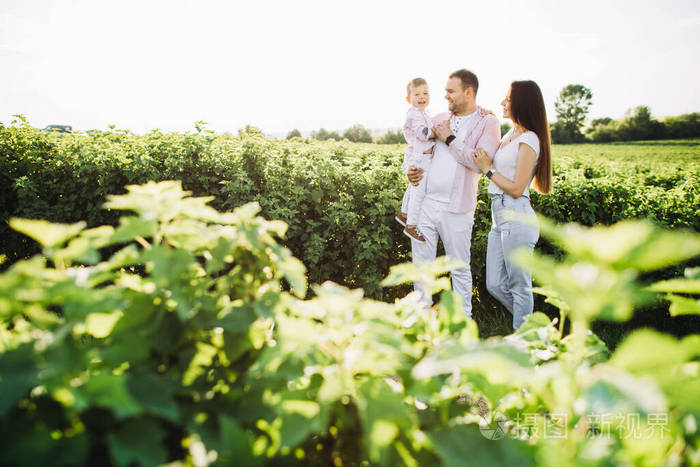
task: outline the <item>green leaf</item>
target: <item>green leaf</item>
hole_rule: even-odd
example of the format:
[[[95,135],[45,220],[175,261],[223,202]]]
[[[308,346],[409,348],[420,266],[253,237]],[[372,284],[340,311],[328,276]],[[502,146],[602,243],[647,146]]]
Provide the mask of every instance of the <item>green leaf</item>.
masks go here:
[[[137,237],[141,237],[145,239],[154,237],[157,231],[158,225],[157,221],[154,219],[145,219],[134,216],[125,216],[120,218],[119,225],[114,231],[110,240],[113,243],[124,243],[132,241]]]
[[[666,297],[671,303],[669,310],[670,315],[673,316],[693,314],[700,314],[700,300],[692,298],[689,298],[672,294],[668,294]]]
[[[457,369],[473,371],[485,375],[492,383],[507,384],[516,384],[524,382],[532,377],[532,367],[529,354],[509,344],[496,341],[463,343],[447,342],[436,347],[412,369],[412,376],[419,379],[432,377],[444,374],[451,374]]]
[[[144,466],[162,465],[166,460],[166,452],[162,442],[165,435],[159,423],[149,418],[140,418],[133,420],[128,420],[122,425],[117,433],[109,435],[110,452],[115,464],[121,467],[129,467],[135,463]]]
[[[606,414],[637,413],[646,414],[667,412],[668,408],[664,395],[657,385],[609,365],[602,364],[595,367],[591,373],[592,383],[583,389],[583,397],[587,404],[586,413],[593,414]]]
[[[167,376],[163,376],[151,373],[137,373],[135,374],[130,374],[127,385],[130,394],[136,402],[153,414],[161,416],[172,421],[177,421],[179,413],[176,405],[173,399],[173,395],[176,387],[177,382],[169,380]]]
[[[117,375],[108,373],[99,373],[90,377],[84,387],[83,392],[87,401],[92,404],[110,409],[119,417],[126,417],[141,412],[141,408],[131,396],[128,391],[126,386],[127,380],[127,374],[121,374]]]
[[[318,422],[314,423],[320,409],[318,406],[313,416],[299,412],[282,409],[285,412],[281,418],[282,422],[280,429],[280,443],[281,447],[286,447],[291,448],[295,447],[309,438],[312,433],[320,431]],[[300,402],[307,402],[313,404],[311,401],[297,401]]]
[[[307,288],[306,268],[301,261],[292,256],[288,256],[278,264],[280,271],[289,282],[293,294],[300,298],[304,298],[306,294]]]
[[[180,212],[182,199],[192,193],[182,190],[181,181],[168,181],[156,182],[150,181],[143,185],[127,185],[127,194],[121,195],[111,195],[103,206],[107,209],[129,210],[137,213],[144,220],[153,220],[157,219],[166,222],[172,219]]]
[[[482,433],[476,425],[456,425],[447,428],[426,432],[427,436],[433,444],[435,450],[445,466],[461,467],[466,465],[485,466],[507,465],[512,466],[536,466],[536,452],[534,446],[530,446],[525,442],[516,440],[506,437],[496,439],[491,431],[486,430]],[[501,437],[502,430],[497,436]]]
[[[450,271],[462,267],[463,263],[451,260],[445,256],[436,258],[435,262],[417,265],[412,263],[404,263],[390,267],[389,275],[379,284],[384,287],[391,286],[395,286],[406,283],[413,282],[421,283],[428,289],[432,290],[432,293],[436,293],[442,290],[447,290],[451,288],[450,281],[446,278],[437,277]]]
[[[118,320],[123,316],[123,312],[119,311],[116,311],[112,313],[91,313],[87,315],[85,324],[88,332],[95,337],[100,338],[108,337]]]
[[[395,392],[384,380],[376,379],[371,379],[359,385],[357,403],[366,438],[369,442],[369,457],[374,462],[379,462],[380,458],[385,457],[387,450],[398,435],[401,427],[409,431],[417,426],[417,421],[413,412],[404,401],[401,394]]]
[[[199,376],[204,373],[204,367],[211,365],[214,357],[217,351],[216,347],[202,342],[197,342],[197,352],[193,357],[187,370],[183,376],[182,384],[185,386],[190,386],[195,380]]]
[[[631,268],[641,271],[650,271],[678,263],[696,256],[700,254],[700,234],[689,232],[664,230],[646,221],[627,220],[610,226],[597,226],[589,228],[574,224],[567,224],[563,226],[555,226],[545,219],[540,219],[543,234],[560,245],[571,255],[577,258],[595,261],[610,265],[619,270]]]
[[[15,405],[19,399],[28,394],[30,389],[38,383],[38,369],[36,368],[35,357],[32,345],[26,344],[13,350],[0,355],[0,395],[0,415],[5,416]]]
[[[216,461],[221,465],[236,465],[255,466],[263,464],[263,457],[254,456],[252,452],[252,435],[241,427],[234,418],[224,415],[219,416],[220,436],[220,445],[219,456]]]
[[[693,294],[700,294],[700,279],[678,278],[657,282],[648,287],[650,290],[658,292],[669,292]]]
[[[627,370],[635,374],[654,374],[672,365],[686,361],[690,357],[689,350],[685,348],[673,337],[650,330],[644,329],[633,333],[624,340],[617,348],[610,360],[610,364]]]
[[[448,330],[451,334],[457,332],[466,326],[467,320],[462,304],[462,298],[451,290],[445,290],[441,293],[438,305],[438,319],[443,329]],[[473,336],[476,338],[479,336]]]
[[[43,246],[49,248],[54,248],[62,245],[67,241],[80,233],[84,229],[87,224],[83,221],[72,224],[67,224],[53,223],[43,220],[36,220],[13,218],[9,220],[9,224],[13,229],[30,237],[37,241]]]
[[[66,247],[56,252],[56,255],[68,261],[79,261],[89,264],[96,264],[100,259],[100,255],[98,249],[109,244],[109,240],[113,234],[114,228],[110,226],[101,226],[95,228],[82,231],[79,237],[71,239]]]

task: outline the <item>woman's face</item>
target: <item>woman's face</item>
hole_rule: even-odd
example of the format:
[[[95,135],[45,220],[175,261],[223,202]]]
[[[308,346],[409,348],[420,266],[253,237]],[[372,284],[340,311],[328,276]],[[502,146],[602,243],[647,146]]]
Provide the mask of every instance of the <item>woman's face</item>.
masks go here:
[[[511,91],[509,90],[507,95],[503,101],[502,100],[501,105],[503,108],[503,117],[506,118],[511,118],[510,108],[511,106],[511,102],[510,98],[511,94]]]

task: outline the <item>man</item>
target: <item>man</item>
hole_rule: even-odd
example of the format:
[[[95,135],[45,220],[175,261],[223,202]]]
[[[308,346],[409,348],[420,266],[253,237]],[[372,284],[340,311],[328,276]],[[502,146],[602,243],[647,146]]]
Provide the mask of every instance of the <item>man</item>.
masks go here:
[[[422,243],[412,240],[412,255],[414,264],[432,262],[436,257],[438,238],[443,242],[446,254],[451,259],[463,262],[467,266],[451,271],[452,289],[462,297],[465,312],[471,319],[472,277],[470,267],[470,247],[478,183],[481,173],[472,156],[474,149],[481,148],[491,154],[495,154],[500,138],[500,126],[496,116],[481,114],[475,100],[478,88],[478,80],[475,74],[463,68],[451,74],[447,83],[445,97],[448,102],[450,114],[444,113],[434,117],[436,142],[431,168],[427,176],[426,194],[417,227],[426,241]],[[407,170],[407,177],[412,184],[416,184],[423,178],[423,170],[412,167]],[[414,288],[422,294],[425,301],[431,304],[431,299],[418,283],[414,283]]]

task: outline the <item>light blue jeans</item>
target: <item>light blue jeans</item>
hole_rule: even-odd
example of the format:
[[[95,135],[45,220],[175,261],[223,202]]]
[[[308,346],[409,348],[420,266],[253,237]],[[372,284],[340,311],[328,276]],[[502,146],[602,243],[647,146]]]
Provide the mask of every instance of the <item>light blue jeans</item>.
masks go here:
[[[510,259],[512,252],[520,248],[526,248],[532,253],[539,236],[539,227],[508,219],[504,215],[508,210],[519,217],[526,216],[536,217],[528,197],[522,196],[516,199],[506,194],[501,195],[491,195],[492,227],[489,233],[486,260],[486,286],[489,293],[505,306],[508,311],[513,315],[513,328],[517,330],[523,323],[526,316],[532,314],[534,305],[531,274],[526,270],[514,264]]]

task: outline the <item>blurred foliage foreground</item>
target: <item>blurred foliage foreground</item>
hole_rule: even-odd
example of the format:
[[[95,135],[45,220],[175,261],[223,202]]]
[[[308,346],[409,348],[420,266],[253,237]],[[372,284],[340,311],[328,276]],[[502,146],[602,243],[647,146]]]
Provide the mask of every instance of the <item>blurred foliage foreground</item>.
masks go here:
[[[127,194],[110,197],[105,207],[126,212],[116,227],[13,219],[10,226],[41,243],[43,254],[14,263],[0,278],[0,464],[7,465],[357,465],[675,465],[700,463],[698,420],[700,413],[700,336],[679,339],[646,329],[630,334],[613,353],[589,330],[593,319],[626,320],[635,306],[663,292],[672,303],[671,314],[699,314],[700,273],[689,269],[684,277],[650,285],[639,282],[641,275],[700,255],[699,234],[667,231],[642,222],[623,222],[610,227],[553,226],[543,220],[542,233],[567,253],[561,261],[538,255],[519,259],[534,271],[542,294],[562,312],[554,321],[536,312],[516,334],[479,340],[476,324],[465,318],[444,274],[451,266],[445,259],[418,270],[409,264],[395,266],[382,285],[387,287],[414,280],[425,281],[441,298],[432,310],[424,310],[411,294],[391,304],[365,299],[362,290],[350,290],[329,282],[315,288],[315,297],[306,301],[306,270],[276,239],[285,235],[286,223],[259,218],[255,202],[223,214],[206,205],[212,199],[188,197],[178,181],[129,186]],[[563,334],[564,317],[572,332]]]

